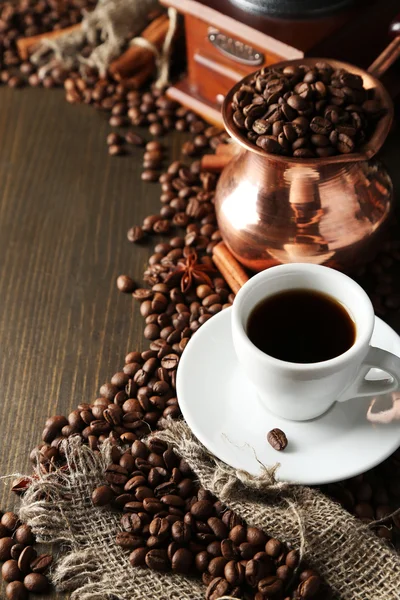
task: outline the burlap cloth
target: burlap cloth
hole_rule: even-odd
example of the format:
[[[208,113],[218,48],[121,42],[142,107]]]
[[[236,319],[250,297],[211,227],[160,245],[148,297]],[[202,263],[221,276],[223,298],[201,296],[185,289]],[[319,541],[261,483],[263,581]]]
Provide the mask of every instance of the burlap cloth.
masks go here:
[[[110,63],[121,54],[123,48],[129,39],[131,44],[138,44],[147,48],[155,54],[157,69],[156,87],[167,85],[169,78],[170,54],[172,42],[177,26],[177,10],[171,7],[168,9],[169,27],[161,52],[147,40],[137,36],[147,24],[149,12],[160,7],[158,0],[98,0],[96,7],[92,12],[83,11],[83,19],[80,28],[76,31],[66,33],[56,38],[44,38],[29,59],[38,67],[38,75],[41,80],[55,67],[62,67],[68,71],[79,69],[85,76],[85,67],[91,67],[97,69],[101,77],[105,77]],[[81,50],[87,43],[94,47],[88,57],[82,55]]]
[[[215,458],[197,441],[185,423],[169,421],[165,430],[155,435],[171,443],[179,454],[186,459],[203,485],[247,521],[299,549],[309,564],[317,569],[329,585],[336,600],[400,600],[400,557],[362,523],[318,491],[306,487],[280,483],[275,480],[274,469],[264,469],[260,477],[255,478],[244,472],[236,471]],[[65,447],[68,470],[43,476],[33,482],[24,496],[20,512],[22,519],[31,525],[39,541],[63,544],[52,577],[53,582],[59,591],[72,591],[71,599],[94,600],[106,599],[111,600],[199,600],[204,597],[204,586],[199,580],[132,567],[128,560],[128,553],[115,544],[115,537],[120,528],[120,516],[108,510],[94,507],[91,502],[92,490],[104,481],[103,475],[104,467],[110,462],[108,445],[104,446],[101,454],[96,455],[76,438],[70,438]]]

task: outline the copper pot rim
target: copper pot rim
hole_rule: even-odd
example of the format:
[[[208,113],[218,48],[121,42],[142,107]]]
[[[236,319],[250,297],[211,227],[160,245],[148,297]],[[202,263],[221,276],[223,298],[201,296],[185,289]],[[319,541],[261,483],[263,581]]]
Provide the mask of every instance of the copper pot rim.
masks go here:
[[[225,127],[230,136],[245,149],[265,158],[279,162],[296,165],[317,166],[369,160],[377,153],[384,143],[389,133],[394,117],[394,108],[392,98],[382,83],[367,71],[349,63],[327,58],[318,58],[314,57],[285,61],[273,64],[270,68],[279,68],[291,65],[305,65],[312,66],[319,62],[328,62],[334,69],[343,68],[362,77],[366,89],[374,88],[387,112],[378,122],[374,132],[369,141],[363,145],[361,152],[337,155],[323,158],[312,158],[304,159],[269,153],[256,146],[243,137],[233,121],[233,112],[231,104],[234,95],[241,85],[246,84],[258,70],[251,73],[244,77],[231,88],[225,97],[222,109],[222,114]]]

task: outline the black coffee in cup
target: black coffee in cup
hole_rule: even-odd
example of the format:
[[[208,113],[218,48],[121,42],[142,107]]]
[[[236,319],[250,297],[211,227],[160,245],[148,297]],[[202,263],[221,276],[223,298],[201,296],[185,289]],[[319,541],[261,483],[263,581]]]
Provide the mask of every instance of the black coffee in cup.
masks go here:
[[[336,357],[347,351],[353,345],[356,335],[355,323],[343,305],[327,294],[307,289],[291,289],[265,298],[256,305],[249,316],[247,324],[247,334],[250,340],[263,352],[275,358],[285,361],[296,363],[314,363],[328,360]]]

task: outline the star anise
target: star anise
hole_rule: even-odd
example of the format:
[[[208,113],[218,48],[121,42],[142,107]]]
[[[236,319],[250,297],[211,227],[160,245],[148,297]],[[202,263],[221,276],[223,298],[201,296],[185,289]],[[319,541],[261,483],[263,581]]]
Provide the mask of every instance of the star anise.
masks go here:
[[[175,285],[179,282],[182,293],[186,293],[194,283],[199,284],[206,284],[213,288],[213,284],[208,274],[218,273],[211,265],[199,262],[196,252],[192,251],[185,259],[180,259],[177,264],[165,280],[165,283],[169,283]]]

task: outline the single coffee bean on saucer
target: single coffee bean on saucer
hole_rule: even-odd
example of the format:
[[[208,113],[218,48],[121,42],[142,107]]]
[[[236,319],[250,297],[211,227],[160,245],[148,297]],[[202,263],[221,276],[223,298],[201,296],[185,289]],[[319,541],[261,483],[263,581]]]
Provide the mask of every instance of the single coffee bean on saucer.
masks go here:
[[[275,450],[280,451],[284,450],[287,446],[288,442],[286,435],[281,429],[276,428],[268,432],[267,437],[268,442]]]

